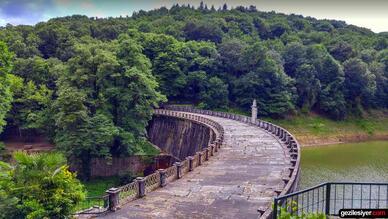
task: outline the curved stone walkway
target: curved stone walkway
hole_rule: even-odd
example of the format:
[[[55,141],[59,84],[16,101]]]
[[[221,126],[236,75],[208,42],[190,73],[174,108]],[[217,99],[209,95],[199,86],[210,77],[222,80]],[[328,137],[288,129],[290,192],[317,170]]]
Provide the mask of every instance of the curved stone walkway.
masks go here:
[[[225,141],[218,153],[207,162],[188,173],[181,179],[173,182],[148,194],[143,198],[135,200],[125,205],[120,210],[100,217],[117,219],[128,218],[225,218],[259,218],[258,208],[265,209],[270,207],[275,191],[283,188],[285,184],[281,178],[289,175],[290,158],[282,147],[286,147],[272,135],[257,127],[233,120],[205,115],[200,115],[209,118],[223,125],[225,133]]]

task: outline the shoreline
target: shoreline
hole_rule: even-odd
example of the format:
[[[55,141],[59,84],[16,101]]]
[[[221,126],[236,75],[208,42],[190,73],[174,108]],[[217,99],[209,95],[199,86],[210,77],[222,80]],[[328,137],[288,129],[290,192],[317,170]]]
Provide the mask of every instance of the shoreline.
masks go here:
[[[299,141],[302,147],[321,147],[338,144],[353,143],[365,142],[372,141],[384,141],[388,140],[388,133],[380,133],[372,135],[364,134],[352,134],[337,136],[300,136],[296,135],[297,140]]]

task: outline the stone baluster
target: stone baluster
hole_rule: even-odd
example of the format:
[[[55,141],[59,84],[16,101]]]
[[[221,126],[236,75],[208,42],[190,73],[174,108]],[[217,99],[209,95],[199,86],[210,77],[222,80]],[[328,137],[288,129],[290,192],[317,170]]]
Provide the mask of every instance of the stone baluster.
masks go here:
[[[145,196],[145,177],[137,177],[136,180],[137,184],[138,182],[139,193],[138,193],[140,198]]]
[[[214,156],[214,146],[212,143],[210,146],[210,156]]]
[[[209,159],[209,148],[206,148],[205,151],[205,161],[208,161]]]
[[[182,176],[182,163],[180,162],[175,162],[175,164],[177,171],[177,179],[180,179]]]
[[[201,166],[202,164],[202,154],[203,156],[202,152],[197,152],[198,156],[198,166]]]
[[[109,200],[109,210],[112,211],[116,211],[118,209],[119,205],[119,195],[121,190],[118,188],[111,188],[106,191],[109,197],[108,202]]]
[[[158,171],[160,175],[160,185],[161,187],[165,187],[167,184],[167,170],[165,169],[159,169]]]
[[[190,156],[186,159],[188,160],[189,171],[192,171],[194,169],[193,160],[194,162],[194,157]]]

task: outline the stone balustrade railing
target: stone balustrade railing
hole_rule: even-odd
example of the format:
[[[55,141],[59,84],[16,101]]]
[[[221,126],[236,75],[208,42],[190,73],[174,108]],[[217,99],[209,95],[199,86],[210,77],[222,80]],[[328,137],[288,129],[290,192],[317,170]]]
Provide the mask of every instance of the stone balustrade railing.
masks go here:
[[[276,137],[279,141],[283,143],[285,152],[290,156],[290,165],[289,169],[290,171],[289,175],[283,178],[285,186],[276,190],[277,195],[284,195],[292,192],[296,190],[299,182],[300,168],[300,145],[295,137],[289,132],[285,129],[272,123],[257,119],[253,123],[250,117],[223,112],[218,112],[207,110],[197,109],[190,106],[185,106],[167,105],[163,107],[165,109],[174,111],[187,112],[220,117],[234,120],[242,122],[248,124],[257,126],[265,130],[269,133]],[[262,218],[269,218],[272,213],[272,207],[262,210]]]
[[[160,187],[165,187],[168,183],[181,178],[186,174],[210,159],[220,149],[224,139],[224,130],[222,126],[213,120],[197,115],[185,112],[180,112],[163,109],[156,109],[154,114],[159,115],[172,117],[189,120],[196,123],[203,125],[209,128],[214,137],[206,148],[198,152],[193,156],[186,157],[184,161],[175,163],[174,165],[166,169],[158,169],[156,172],[145,177],[139,177],[133,182],[118,188],[112,188],[107,191],[109,198],[109,210],[114,211],[120,206],[138,198],[144,197],[148,193]]]

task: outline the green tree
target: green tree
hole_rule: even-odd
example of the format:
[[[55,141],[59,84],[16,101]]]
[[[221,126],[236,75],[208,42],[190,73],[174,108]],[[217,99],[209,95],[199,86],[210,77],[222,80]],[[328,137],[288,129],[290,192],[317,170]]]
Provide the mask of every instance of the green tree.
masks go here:
[[[359,111],[362,108],[361,103],[366,107],[368,107],[370,103],[369,101],[371,96],[374,96],[375,91],[376,87],[375,75],[370,72],[366,63],[359,59],[354,58],[346,61],[344,64],[345,82],[344,81],[345,89],[345,95],[347,102],[351,104],[351,106]]]
[[[293,99],[292,81],[284,72],[281,66],[267,55],[260,65],[256,70],[250,72],[237,80],[234,87],[234,93],[237,97],[236,101],[242,106],[247,109],[250,107],[253,99],[257,100],[259,112],[261,115],[281,117],[286,113],[294,109]]]
[[[295,74],[295,84],[298,94],[298,98],[297,105],[303,110],[308,112],[317,102],[321,88],[320,80],[317,77],[317,72],[314,66],[309,64],[303,64],[296,69]]]
[[[220,54],[220,61],[221,66],[224,70],[225,71],[230,73],[231,74],[238,75],[242,73],[241,65],[239,61],[242,56],[243,52],[247,46],[246,43],[238,39],[233,38],[235,39],[226,39],[220,44],[218,49]]]
[[[343,42],[340,41],[340,42],[335,43],[334,45],[329,48],[330,54],[336,59],[343,62],[355,55],[355,53],[352,47],[349,43]]]
[[[85,198],[85,193],[82,184],[76,179],[75,175],[69,171],[64,158],[61,154],[55,153],[47,153],[33,154],[29,155],[24,152],[15,152],[13,156],[15,161],[12,165],[0,161],[0,197],[0,218],[68,218],[75,210],[76,205]]]
[[[301,67],[301,65],[309,63],[309,61],[306,52],[307,48],[303,45],[299,43],[291,43],[287,45],[283,54],[284,61],[285,61],[284,65],[284,69],[287,74],[292,77],[295,77],[296,75],[297,68]]]
[[[223,82],[222,80],[217,77],[214,77],[210,78],[206,86],[206,91],[204,92],[203,93],[201,98],[203,102],[205,108],[212,109],[223,109],[227,108],[228,104],[228,97],[229,93],[228,89],[228,85]]]
[[[222,39],[223,32],[218,24],[211,20],[207,20],[203,21],[189,21],[185,26],[182,31],[186,34],[185,35],[188,40],[202,40],[206,41],[209,40],[216,43],[220,43]]]
[[[19,129],[19,137],[23,137],[23,130],[27,136],[34,133],[39,133],[39,130],[45,130],[45,126],[49,118],[47,112],[48,107],[52,102],[52,91],[48,89],[45,85],[37,86],[31,81],[24,83],[22,79],[16,76],[12,76],[12,86],[11,86],[14,97],[14,100],[12,104],[12,108],[7,117],[9,125]]]
[[[3,128],[6,124],[5,118],[8,111],[9,111],[11,107],[12,97],[11,87],[10,74],[12,70],[13,65],[12,64],[12,60],[13,56],[11,52],[9,52],[7,47],[5,43],[0,41],[0,134],[3,130]]]
[[[316,45],[308,48],[307,54],[311,59],[315,68],[317,71],[317,78],[319,79],[321,86],[321,90],[318,101],[317,106],[319,110],[325,113],[331,117],[337,119],[343,119],[346,114],[346,110],[344,94],[344,73],[342,67],[327,51],[322,45]]]
[[[80,159],[83,169],[81,174],[83,178],[88,179],[90,174],[90,161],[92,157],[103,157],[108,158],[112,156],[128,155],[144,150],[140,147],[144,145],[145,128],[152,115],[153,108],[158,106],[158,102],[163,102],[166,98],[157,91],[158,85],[151,73],[151,63],[142,52],[143,48],[133,40],[126,35],[122,35],[116,43],[104,43],[100,41],[88,41],[83,44],[77,44],[74,51],[76,55],[67,62],[67,67],[61,75],[58,81],[58,97],[55,102],[56,113],[55,118],[57,130],[55,137],[55,141],[59,148],[65,152],[69,158]]]

